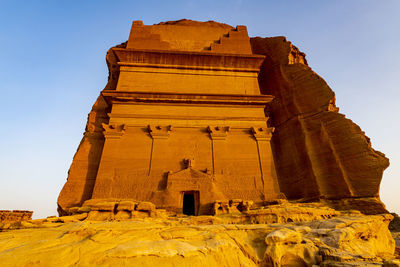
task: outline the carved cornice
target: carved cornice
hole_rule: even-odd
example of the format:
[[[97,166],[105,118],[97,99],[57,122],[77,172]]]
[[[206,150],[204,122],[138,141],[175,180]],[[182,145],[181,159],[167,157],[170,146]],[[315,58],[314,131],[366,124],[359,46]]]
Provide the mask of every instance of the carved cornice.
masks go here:
[[[230,127],[228,126],[208,126],[208,131],[212,140],[225,140],[227,136],[228,131],[229,133]]]
[[[261,55],[235,54],[227,54],[204,52],[169,51],[155,50],[125,49],[127,48],[112,48],[116,55],[120,65],[131,65],[136,63],[149,65],[152,67],[161,67],[169,65],[168,67],[179,68],[215,68],[216,71],[219,68],[228,68],[232,71],[240,71],[259,72],[262,63],[265,57]]]
[[[241,117],[219,116],[199,116],[177,115],[161,115],[155,114],[157,115],[149,114],[133,114],[113,113],[108,113],[109,118],[133,118],[156,119],[167,119],[190,120],[197,120],[195,121],[203,120],[222,120],[227,121],[225,120],[234,121],[250,121],[267,122],[269,118],[265,117]]]
[[[126,129],[126,125],[124,124],[108,124],[102,123],[102,124],[104,131],[103,133],[105,138],[114,139],[118,139],[124,134]]]
[[[154,139],[164,139],[168,138],[172,129],[172,125],[164,126],[157,125],[157,126],[152,125],[148,125],[148,129],[150,136]]]
[[[255,105],[264,106],[268,103],[273,100],[274,97],[270,95],[245,95],[233,94],[229,95],[207,94],[194,94],[166,93],[144,92],[118,91],[112,90],[103,90],[101,94],[109,104],[116,103],[144,102],[155,103],[175,103],[198,104],[215,104],[238,105]]]
[[[273,127],[267,128],[269,127],[253,127],[252,126],[251,131],[254,137],[257,141],[269,141],[271,138],[274,131],[274,129]]]

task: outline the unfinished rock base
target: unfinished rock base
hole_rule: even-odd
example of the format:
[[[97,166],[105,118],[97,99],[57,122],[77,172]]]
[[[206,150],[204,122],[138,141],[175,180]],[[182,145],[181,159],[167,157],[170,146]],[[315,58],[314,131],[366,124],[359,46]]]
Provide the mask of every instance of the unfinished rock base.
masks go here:
[[[329,208],[314,204],[289,204],[272,205],[260,210],[211,216],[174,216],[160,217],[156,216],[131,219],[124,218],[120,221],[114,217],[113,221],[98,221],[99,217],[95,216],[96,221],[91,220],[89,214],[94,211],[109,209],[110,205],[94,205],[89,213],[82,213],[71,216],[59,217],[24,222],[18,230],[8,230],[0,233],[0,262],[6,266],[44,266],[48,265],[71,266],[86,266],[90,265],[117,266],[283,266],[399,266],[399,262],[395,258],[395,243],[388,229],[388,225],[393,216],[389,214],[365,216],[358,212],[341,213]],[[116,212],[141,209],[139,203],[134,209],[130,203],[119,202],[120,208]],[[144,210],[149,211],[154,209],[148,204],[142,204]]]

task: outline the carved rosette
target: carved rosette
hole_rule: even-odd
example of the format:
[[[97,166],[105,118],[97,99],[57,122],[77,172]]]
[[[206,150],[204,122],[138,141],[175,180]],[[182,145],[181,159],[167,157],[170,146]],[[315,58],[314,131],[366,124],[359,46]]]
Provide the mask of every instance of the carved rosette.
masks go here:
[[[126,125],[124,124],[108,124],[102,123],[103,129],[104,129],[103,133],[105,138],[108,139],[119,139],[124,134],[126,129]]]
[[[229,133],[230,127],[228,126],[208,126],[208,128],[207,128],[210,135],[210,138],[213,140],[225,140],[227,136],[228,131]]]
[[[272,135],[273,131],[274,133],[274,129],[272,126],[271,128],[265,127],[253,127],[252,126],[251,131],[254,137],[257,141],[268,141],[271,139]]]
[[[171,125],[165,126],[156,125],[158,126],[150,125],[148,125],[148,129],[150,136],[154,139],[166,139],[169,137],[170,133],[172,131],[172,127]]]

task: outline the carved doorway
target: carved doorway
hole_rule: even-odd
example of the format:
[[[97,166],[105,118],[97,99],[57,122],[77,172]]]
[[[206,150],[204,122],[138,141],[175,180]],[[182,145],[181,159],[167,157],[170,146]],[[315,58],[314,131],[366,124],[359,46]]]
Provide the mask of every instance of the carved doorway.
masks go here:
[[[182,210],[183,214],[192,216],[197,215],[198,211],[199,201],[199,191],[185,191],[181,193],[183,193]]]

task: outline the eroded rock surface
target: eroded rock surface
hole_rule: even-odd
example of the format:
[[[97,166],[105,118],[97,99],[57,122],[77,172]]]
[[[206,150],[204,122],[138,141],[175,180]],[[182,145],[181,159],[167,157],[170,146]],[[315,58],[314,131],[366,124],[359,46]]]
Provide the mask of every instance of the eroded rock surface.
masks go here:
[[[335,105],[335,95],[324,80],[314,72],[307,64],[305,55],[283,37],[274,37],[270,38],[251,38],[253,53],[266,55],[259,77],[260,89],[262,93],[276,96],[269,106],[268,113],[271,117],[271,126],[275,128],[272,141],[275,162],[281,191],[290,199],[325,199],[336,208],[343,209],[357,209],[367,214],[375,214],[387,212],[379,199],[379,187],[384,169],[389,165],[388,159],[380,152],[373,149],[369,139],[357,125],[340,113]]]
[[[355,213],[340,215],[330,219],[296,222],[281,224],[232,224],[228,216],[183,216],[163,218],[144,218],[133,220],[107,222],[91,221],[80,215],[32,221],[23,225],[25,229],[11,230],[0,233],[0,262],[6,266],[86,266],[90,265],[115,266],[127,265],[132,266],[313,266],[378,266],[399,263],[394,260],[395,243],[388,230],[388,224],[392,217],[390,214],[384,215],[367,216]]]
[[[0,210],[0,229],[4,228],[8,228],[10,226],[14,224],[18,224],[23,221],[31,220],[32,218],[33,211],[19,210],[12,210],[14,211],[6,210]]]

